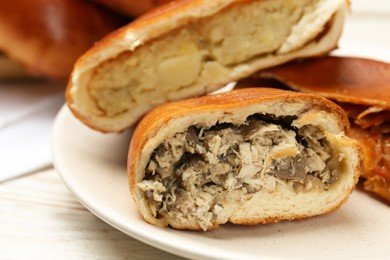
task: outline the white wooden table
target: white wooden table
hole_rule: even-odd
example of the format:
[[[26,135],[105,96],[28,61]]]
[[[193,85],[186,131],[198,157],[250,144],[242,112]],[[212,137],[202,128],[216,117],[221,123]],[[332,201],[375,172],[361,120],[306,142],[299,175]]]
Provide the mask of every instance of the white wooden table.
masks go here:
[[[154,248],[136,240],[122,233],[100,220],[82,206],[63,184],[55,170],[49,167],[49,169],[15,180],[0,184],[0,259],[162,259],[182,259]]]
[[[180,258],[147,245],[124,234],[105,223],[86,210],[68,190],[64,185],[53,167],[48,168],[30,175],[0,184],[0,259],[180,259]],[[343,37],[349,41],[379,44],[390,47],[390,1],[382,0],[355,0],[352,13],[349,18]]]

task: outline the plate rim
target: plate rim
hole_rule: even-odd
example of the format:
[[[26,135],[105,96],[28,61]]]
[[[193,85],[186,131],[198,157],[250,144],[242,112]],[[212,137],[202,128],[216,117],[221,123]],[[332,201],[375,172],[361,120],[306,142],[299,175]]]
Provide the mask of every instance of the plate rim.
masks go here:
[[[74,117],[65,103],[58,113],[53,123],[51,139],[51,149],[53,165],[61,179],[68,189],[73,193],[83,206],[100,219],[116,229],[152,247],[183,257],[197,259],[221,259],[219,252],[224,250],[214,248],[205,253],[201,253],[198,251],[186,248],[175,246],[168,242],[156,239],[153,239],[149,236],[145,236],[145,233],[139,228],[132,228],[126,227],[116,222],[105,213],[92,206],[88,200],[81,194],[76,185],[72,182],[72,178],[69,179],[69,175],[63,172],[62,162],[59,161],[56,153],[57,145],[57,136],[60,131],[58,129],[64,117],[69,115]],[[390,62],[390,48],[379,44],[370,44],[366,43],[362,44],[358,43],[348,43],[348,41],[340,41],[341,48],[332,53],[337,56],[342,55],[348,56],[343,53],[343,49],[341,49],[343,45],[353,46],[357,49],[372,47],[375,47],[368,52],[379,53],[379,52],[383,55],[375,57],[375,59]],[[268,256],[255,256],[251,254],[235,253],[237,254],[231,254],[231,259],[243,258],[248,259],[282,259],[278,257]],[[354,55],[354,57],[372,58],[372,53],[369,55]],[[226,253],[224,253],[224,258],[225,260]]]

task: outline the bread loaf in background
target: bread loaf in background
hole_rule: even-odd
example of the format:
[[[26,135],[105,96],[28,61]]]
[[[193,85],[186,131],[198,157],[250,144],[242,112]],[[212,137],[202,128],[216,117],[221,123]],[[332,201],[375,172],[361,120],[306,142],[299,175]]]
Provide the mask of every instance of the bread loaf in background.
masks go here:
[[[65,81],[67,81],[72,70],[74,64],[77,59],[98,40],[110,32],[116,29],[124,23],[123,18],[91,2],[82,0],[18,0],[16,1],[0,1],[0,49],[8,58],[20,63],[32,76],[50,78]]]

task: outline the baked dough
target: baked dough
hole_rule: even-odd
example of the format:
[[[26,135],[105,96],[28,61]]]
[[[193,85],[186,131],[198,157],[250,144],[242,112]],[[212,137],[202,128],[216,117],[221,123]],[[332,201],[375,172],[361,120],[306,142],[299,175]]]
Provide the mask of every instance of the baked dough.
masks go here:
[[[133,17],[139,16],[165,3],[172,2],[172,0],[93,0],[91,1],[97,2],[108,7],[115,11],[128,16]]]
[[[92,128],[105,132],[117,132],[133,125],[148,111],[157,105],[166,102],[205,94],[222,87],[229,82],[248,76],[258,70],[277,65],[301,57],[320,56],[335,48],[342,30],[348,2],[344,0],[221,0],[199,0],[187,1],[183,0],[171,3],[153,11],[134,22],[103,39],[78,60],[68,85],[67,94],[67,104],[79,119]]]
[[[71,72],[74,64],[79,56],[80,56],[92,46],[94,42],[100,39],[105,35],[123,25],[123,19],[93,3],[87,1],[75,0],[19,0],[15,1],[0,1],[0,49],[8,58],[17,62],[21,65],[32,75],[38,77],[44,77],[64,81],[68,81]]]
[[[170,103],[159,106],[146,115],[140,122],[135,130],[129,150],[128,167],[130,188],[134,199],[143,218],[149,223],[160,226],[170,226],[177,229],[202,230],[214,229],[227,222],[238,224],[257,224],[306,218],[326,213],[334,210],[347,200],[355,185],[362,167],[360,149],[354,140],[347,138],[343,133],[348,130],[348,120],[343,110],[330,101],[318,96],[275,89],[256,88],[239,90]]]
[[[274,79],[293,90],[320,95],[335,101],[345,110],[351,122],[352,127],[348,135],[354,139],[358,140],[363,149],[365,157],[364,170],[361,176],[364,182],[364,189],[390,201],[390,63],[361,58],[335,56],[294,62],[259,72],[255,77],[262,79]],[[270,86],[269,80],[255,83],[246,83],[261,86],[265,83]],[[279,87],[272,83],[273,87]]]
[[[364,156],[364,169],[361,175],[363,179],[363,186],[364,190],[368,191],[390,202],[390,130],[389,132],[390,127],[387,127],[387,132],[382,132],[380,128],[373,128],[363,129],[356,125],[352,125],[351,130],[348,135],[348,136],[357,140],[362,147]]]
[[[366,107],[379,107],[385,109],[390,109],[390,64],[370,59],[344,56],[329,56],[320,58],[307,59],[300,61],[296,61],[259,72],[253,77],[275,79],[287,85],[294,90],[308,93],[319,94],[336,101],[351,104],[361,105]]]

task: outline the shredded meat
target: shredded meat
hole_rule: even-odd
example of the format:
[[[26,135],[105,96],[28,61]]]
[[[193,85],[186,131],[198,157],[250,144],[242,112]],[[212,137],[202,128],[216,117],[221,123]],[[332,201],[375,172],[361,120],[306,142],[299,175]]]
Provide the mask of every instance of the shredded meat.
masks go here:
[[[332,167],[332,151],[327,142],[324,133],[315,127],[310,125],[297,129],[291,126],[296,117],[276,118],[272,116],[255,114],[249,117],[244,125],[219,124],[207,129],[194,126],[189,127],[185,132],[176,133],[173,137],[166,140],[155,150],[147,166],[144,180],[138,185],[146,194],[155,217],[174,216],[195,218],[203,229],[207,229],[223,209],[223,205],[218,202],[223,201],[226,194],[239,190],[244,194],[252,194],[264,189],[270,192],[274,192],[279,182],[284,182],[291,186],[296,192],[302,192],[313,189],[325,189],[338,178],[336,172]]]

